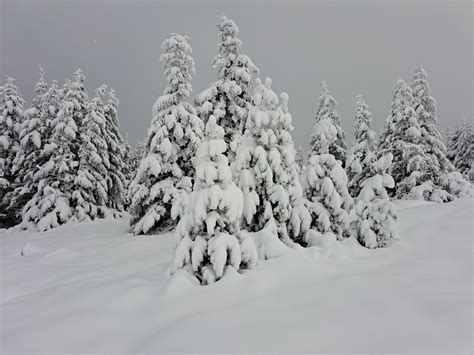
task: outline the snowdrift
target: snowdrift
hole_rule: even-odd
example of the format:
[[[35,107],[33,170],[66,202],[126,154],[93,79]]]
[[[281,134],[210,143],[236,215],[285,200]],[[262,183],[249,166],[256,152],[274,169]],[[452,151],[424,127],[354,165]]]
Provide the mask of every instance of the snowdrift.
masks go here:
[[[399,201],[400,239],[389,248],[368,250],[349,240],[339,243],[319,243],[313,247],[277,251],[278,257],[260,261],[256,269],[240,274],[230,269],[222,280],[210,286],[200,287],[183,272],[167,277],[175,241],[170,233],[157,236],[133,236],[128,233],[127,220],[71,224],[43,233],[8,230],[0,231],[1,255],[1,352],[55,353],[76,352],[339,352],[361,353],[403,352],[472,352],[472,226],[473,199],[462,199],[444,205],[415,201]]]

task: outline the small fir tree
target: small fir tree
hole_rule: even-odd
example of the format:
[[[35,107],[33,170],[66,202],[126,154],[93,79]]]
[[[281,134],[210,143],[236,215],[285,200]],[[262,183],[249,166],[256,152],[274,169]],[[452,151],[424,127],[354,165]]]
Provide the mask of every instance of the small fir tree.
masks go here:
[[[367,176],[361,183],[361,189],[355,201],[354,212],[354,217],[351,223],[351,227],[355,236],[362,245],[368,248],[378,248],[388,246],[394,240],[398,239],[397,216],[396,206],[391,202],[387,193],[386,187],[393,188],[394,184],[393,178],[386,172],[391,163],[392,156],[390,154],[376,160],[372,160],[367,167]]]
[[[372,115],[361,95],[357,95],[355,122],[355,133],[354,131],[355,140],[354,144],[349,151],[348,158],[346,164],[346,170],[348,177],[348,187],[352,197],[357,197],[361,189],[361,182],[365,180],[371,174],[370,167],[373,163],[376,153],[377,137],[372,128]]]
[[[189,199],[186,212],[179,222],[176,232],[177,244],[171,269],[173,273],[180,269],[184,269],[194,276],[203,284],[210,284],[220,279],[226,272],[256,267],[258,256],[253,240],[245,234],[241,234],[239,225],[243,210],[243,199],[242,192],[232,181],[231,170],[225,156],[226,144],[224,140],[224,130],[216,122],[215,116],[210,116],[206,125],[206,139],[199,147],[196,157],[196,173],[194,187]]]
[[[346,151],[345,134],[341,125],[341,121],[337,112],[337,103],[333,96],[330,93],[324,80],[321,84],[322,88],[322,92],[319,98],[319,103],[316,115],[315,124],[318,124],[321,120],[325,119],[329,120],[331,124],[336,130],[336,137],[330,142],[330,146],[328,148],[328,153],[332,155],[344,165],[346,160]],[[310,141],[310,155],[317,154],[322,154],[322,147],[317,135],[313,134]]]

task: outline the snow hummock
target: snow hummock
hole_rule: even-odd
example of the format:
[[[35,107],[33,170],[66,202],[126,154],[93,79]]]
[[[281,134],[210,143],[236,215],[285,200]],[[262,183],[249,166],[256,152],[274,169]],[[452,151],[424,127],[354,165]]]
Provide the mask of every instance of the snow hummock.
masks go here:
[[[233,352],[454,353],[459,352],[472,353],[472,263],[473,199],[463,198],[443,205],[421,201],[397,201],[401,239],[387,248],[371,250],[361,247],[351,238],[338,242],[332,238],[313,236],[313,248],[287,248],[268,260],[261,260],[255,269],[238,272],[227,266],[223,279],[209,286],[200,286],[187,272],[178,271],[170,278],[169,271],[174,245],[172,232],[157,236],[133,236],[128,233],[127,218],[68,224],[43,233],[12,230],[0,230],[1,275],[0,340],[2,353],[20,352],[35,353],[84,353],[195,352],[214,353]],[[269,233],[255,238],[273,247],[266,251],[270,254],[275,245]]]

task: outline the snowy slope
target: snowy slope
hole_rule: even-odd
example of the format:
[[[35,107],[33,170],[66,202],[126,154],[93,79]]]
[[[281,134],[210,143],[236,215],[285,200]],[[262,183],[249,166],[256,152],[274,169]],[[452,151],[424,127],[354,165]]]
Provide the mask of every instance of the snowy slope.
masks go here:
[[[261,262],[256,270],[230,275],[214,285],[203,287],[195,285],[182,273],[170,280],[167,275],[173,248],[173,235],[131,237],[126,220],[72,224],[44,233],[0,231],[1,255],[1,353],[16,352],[44,353],[67,352],[296,352],[472,352],[472,277],[473,199],[463,199],[447,204],[400,201],[401,240],[388,249],[366,250],[349,241],[287,252],[279,258]]]

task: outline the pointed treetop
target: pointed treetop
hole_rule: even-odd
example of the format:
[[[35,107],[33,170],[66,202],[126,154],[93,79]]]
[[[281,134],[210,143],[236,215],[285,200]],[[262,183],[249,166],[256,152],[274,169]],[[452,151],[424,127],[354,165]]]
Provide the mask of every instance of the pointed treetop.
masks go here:
[[[418,65],[415,69],[415,76],[420,76],[426,78],[427,78],[427,74],[423,66],[422,65]]]
[[[242,41],[236,37],[239,35],[239,29],[235,22],[223,15],[219,17],[219,21],[217,25],[219,36],[220,41],[218,45],[219,52],[221,53],[231,52],[237,54],[242,46]]]
[[[80,68],[78,68],[74,73],[74,78],[76,82],[84,83],[85,81],[85,76],[83,70]]]
[[[174,95],[174,101],[180,101],[190,95],[192,91],[192,86],[190,83],[192,77],[195,73],[195,65],[194,60],[191,55],[192,53],[192,49],[189,43],[189,37],[181,35],[173,32],[170,37],[165,40],[162,45],[162,53],[160,57],[160,61],[164,68],[164,76],[168,85],[165,90],[165,94],[170,94]]]
[[[321,81],[321,86],[323,94],[329,94],[328,86],[327,85],[325,81]]]
[[[39,67],[40,80],[43,79],[44,81],[45,76],[45,72],[43,67],[40,64]]]

